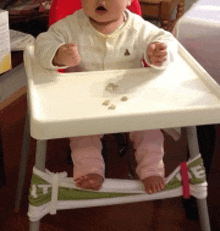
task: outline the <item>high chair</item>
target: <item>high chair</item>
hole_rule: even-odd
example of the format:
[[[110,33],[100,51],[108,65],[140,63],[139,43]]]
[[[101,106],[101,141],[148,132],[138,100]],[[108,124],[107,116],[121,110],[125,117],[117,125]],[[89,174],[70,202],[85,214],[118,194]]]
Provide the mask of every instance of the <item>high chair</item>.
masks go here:
[[[39,230],[40,219],[48,213],[55,214],[57,210],[90,207],[161,199],[181,196],[188,197],[192,195],[197,198],[201,227],[203,231],[210,231],[210,226],[206,200],[207,194],[207,185],[203,163],[199,150],[195,126],[198,125],[219,123],[220,103],[220,87],[210,76],[179,43],[179,54],[176,60],[164,71],[155,71],[150,68],[74,73],[61,73],[44,69],[36,61],[34,55],[34,47],[30,46],[25,50],[24,57],[25,67],[28,79],[28,90],[29,114],[26,120],[23,145],[22,164],[28,154],[28,145],[30,137],[28,133],[29,123],[31,136],[37,140],[36,159],[32,179],[29,200],[29,208],[28,215],[31,222],[30,227],[31,231]],[[187,126],[187,134],[190,156],[188,162],[181,163],[166,179],[166,188],[161,192],[148,195],[143,189],[142,183],[137,180],[120,180],[106,179],[101,190],[97,192],[88,191],[76,188],[72,179],[67,177],[65,173],[52,173],[45,169],[47,140],[51,139],[102,133],[104,134],[149,129],[161,129]],[[120,87],[120,94],[114,95],[105,92],[105,87],[112,81]],[[110,98],[116,102],[117,106],[115,110],[108,110],[102,104],[106,97]],[[119,99],[124,95],[128,96],[128,101],[122,103]],[[60,95],[56,94],[59,88]],[[73,97],[77,100],[72,101]],[[135,84],[133,80],[135,75]]]
[[[220,101],[220,87],[179,43],[179,56],[164,72],[141,68],[136,69],[71,73],[60,73],[43,69],[36,61],[34,55],[34,47],[28,47],[25,51],[24,59],[28,80],[28,89],[31,136],[37,139],[36,160],[33,172],[29,200],[30,201],[28,214],[31,222],[30,227],[31,231],[39,230],[39,221],[46,213],[55,214],[57,210],[90,207],[153,200],[183,196],[187,198],[191,195],[197,198],[201,227],[203,231],[209,231],[210,227],[206,200],[207,194],[207,183],[205,177],[205,172],[202,159],[199,152],[195,125],[219,123]],[[106,179],[101,190],[97,192],[88,191],[76,188],[73,182],[72,177],[68,178],[65,173],[52,173],[45,169],[46,145],[48,139],[62,138],[66,137],[105,133],[127,132],[135,130],[167,128],[180,126],[187,127],[187,133],[190,156],[188,162],[183,163],[172,173],[166,178],[166,187],[162,192],[151,194],[144,193],[142,182],[135,180],[122,180]],[[117,99],[122,95],[103,94],[106,85],[111,81],[118,85],[122,94],[126,94],[129,100],[124,103]],[[117,109],[110,111],[101,104],[107,97],[117,103]],[[73,102],[71,98],[80,99]],[[57,89],[61,92],[58,96]],[[133,80],[135,75],[135,85]],[[77,111],[73,110],[78,107]]]

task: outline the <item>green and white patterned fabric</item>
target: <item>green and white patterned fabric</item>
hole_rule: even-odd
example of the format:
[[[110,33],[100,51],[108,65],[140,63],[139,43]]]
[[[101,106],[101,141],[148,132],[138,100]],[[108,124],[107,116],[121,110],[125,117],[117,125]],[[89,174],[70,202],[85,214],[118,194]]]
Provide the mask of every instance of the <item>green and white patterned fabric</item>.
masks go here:
[[[144,190],[143,184],[138,180],[110,179],[105,179],[102,189],[98,191],[84,190],[76,187],[73,181],[72,177],[67,177],[67,172],[59,173],[52,173],[47,170],[43,172],[33,168],[33,172],[29,198],[29,204],[28,215],[31,222],[37,221],[47,214],[56,214],[56,210],[103,206],[107,205],[127,203],[154,200],[177,197],[183,195],[181,180],[181,170],[179,165],[166,179],[166,185],[164,190],[160,192],[152,194],[147,194]],[[203,164],[203,161],[200,154],[193,159],[192,159],[187,162],[189,180],[190,194],[197,198],[202,199],[207,198],[207,185],[205,171]]]

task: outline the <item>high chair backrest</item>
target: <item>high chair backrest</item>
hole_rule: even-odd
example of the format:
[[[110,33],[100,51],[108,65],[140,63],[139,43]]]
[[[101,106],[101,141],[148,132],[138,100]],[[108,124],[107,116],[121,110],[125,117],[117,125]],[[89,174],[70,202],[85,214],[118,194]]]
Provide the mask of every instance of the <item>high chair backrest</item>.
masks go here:
[[[50,11],[49,16],[49,25],[51,25],[61,19],[68,15],[69,15],[80,9],[81,9],[81,0],[53,0]],[[128,9],[132,12],[137,14],[141,16],[142,14],[139,2],[139,0],[133,0],[130,6],[128,6]]]

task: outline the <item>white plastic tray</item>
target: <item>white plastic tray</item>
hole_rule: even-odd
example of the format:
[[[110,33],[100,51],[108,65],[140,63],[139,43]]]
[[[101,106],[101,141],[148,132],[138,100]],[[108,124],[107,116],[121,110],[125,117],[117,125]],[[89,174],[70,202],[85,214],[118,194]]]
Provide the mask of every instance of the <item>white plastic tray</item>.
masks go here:
[[[95,134],[135,131],[139,130],[189,126],[207,124],[220,123],[220,87],[210,76],[192,57],[180,44],[179,46],[179,57],[164,71],[157,71],[150,68],[143,68],[124,70],[103,71],[74,73],[60,73],[43,69],[34,58],[34,46],[28,47],[25,52],[25,66],[28,78],[29,101],[31,132],[31,136],[37,139],[50,139]],[[118,84],[118,89],[113,93],[105,90],[106,86],[110,83]],[[101,105],[105,100],[109,100],[116,105],[116,110],[109,110],[107,106]],[[123,102],[119,99],[123,96],[127,96],[129,101]]]

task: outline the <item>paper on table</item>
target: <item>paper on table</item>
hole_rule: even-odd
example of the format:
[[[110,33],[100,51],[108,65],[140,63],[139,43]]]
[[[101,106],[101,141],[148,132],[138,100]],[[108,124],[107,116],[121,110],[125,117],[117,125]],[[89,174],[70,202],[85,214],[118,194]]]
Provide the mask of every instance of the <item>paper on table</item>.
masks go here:
[[[35,38],[32,35],[18,31],[11,29],[10,30],[10,35],[11,51],[13,51],[24,50],[27,45],[33,45],[34,43]]]

